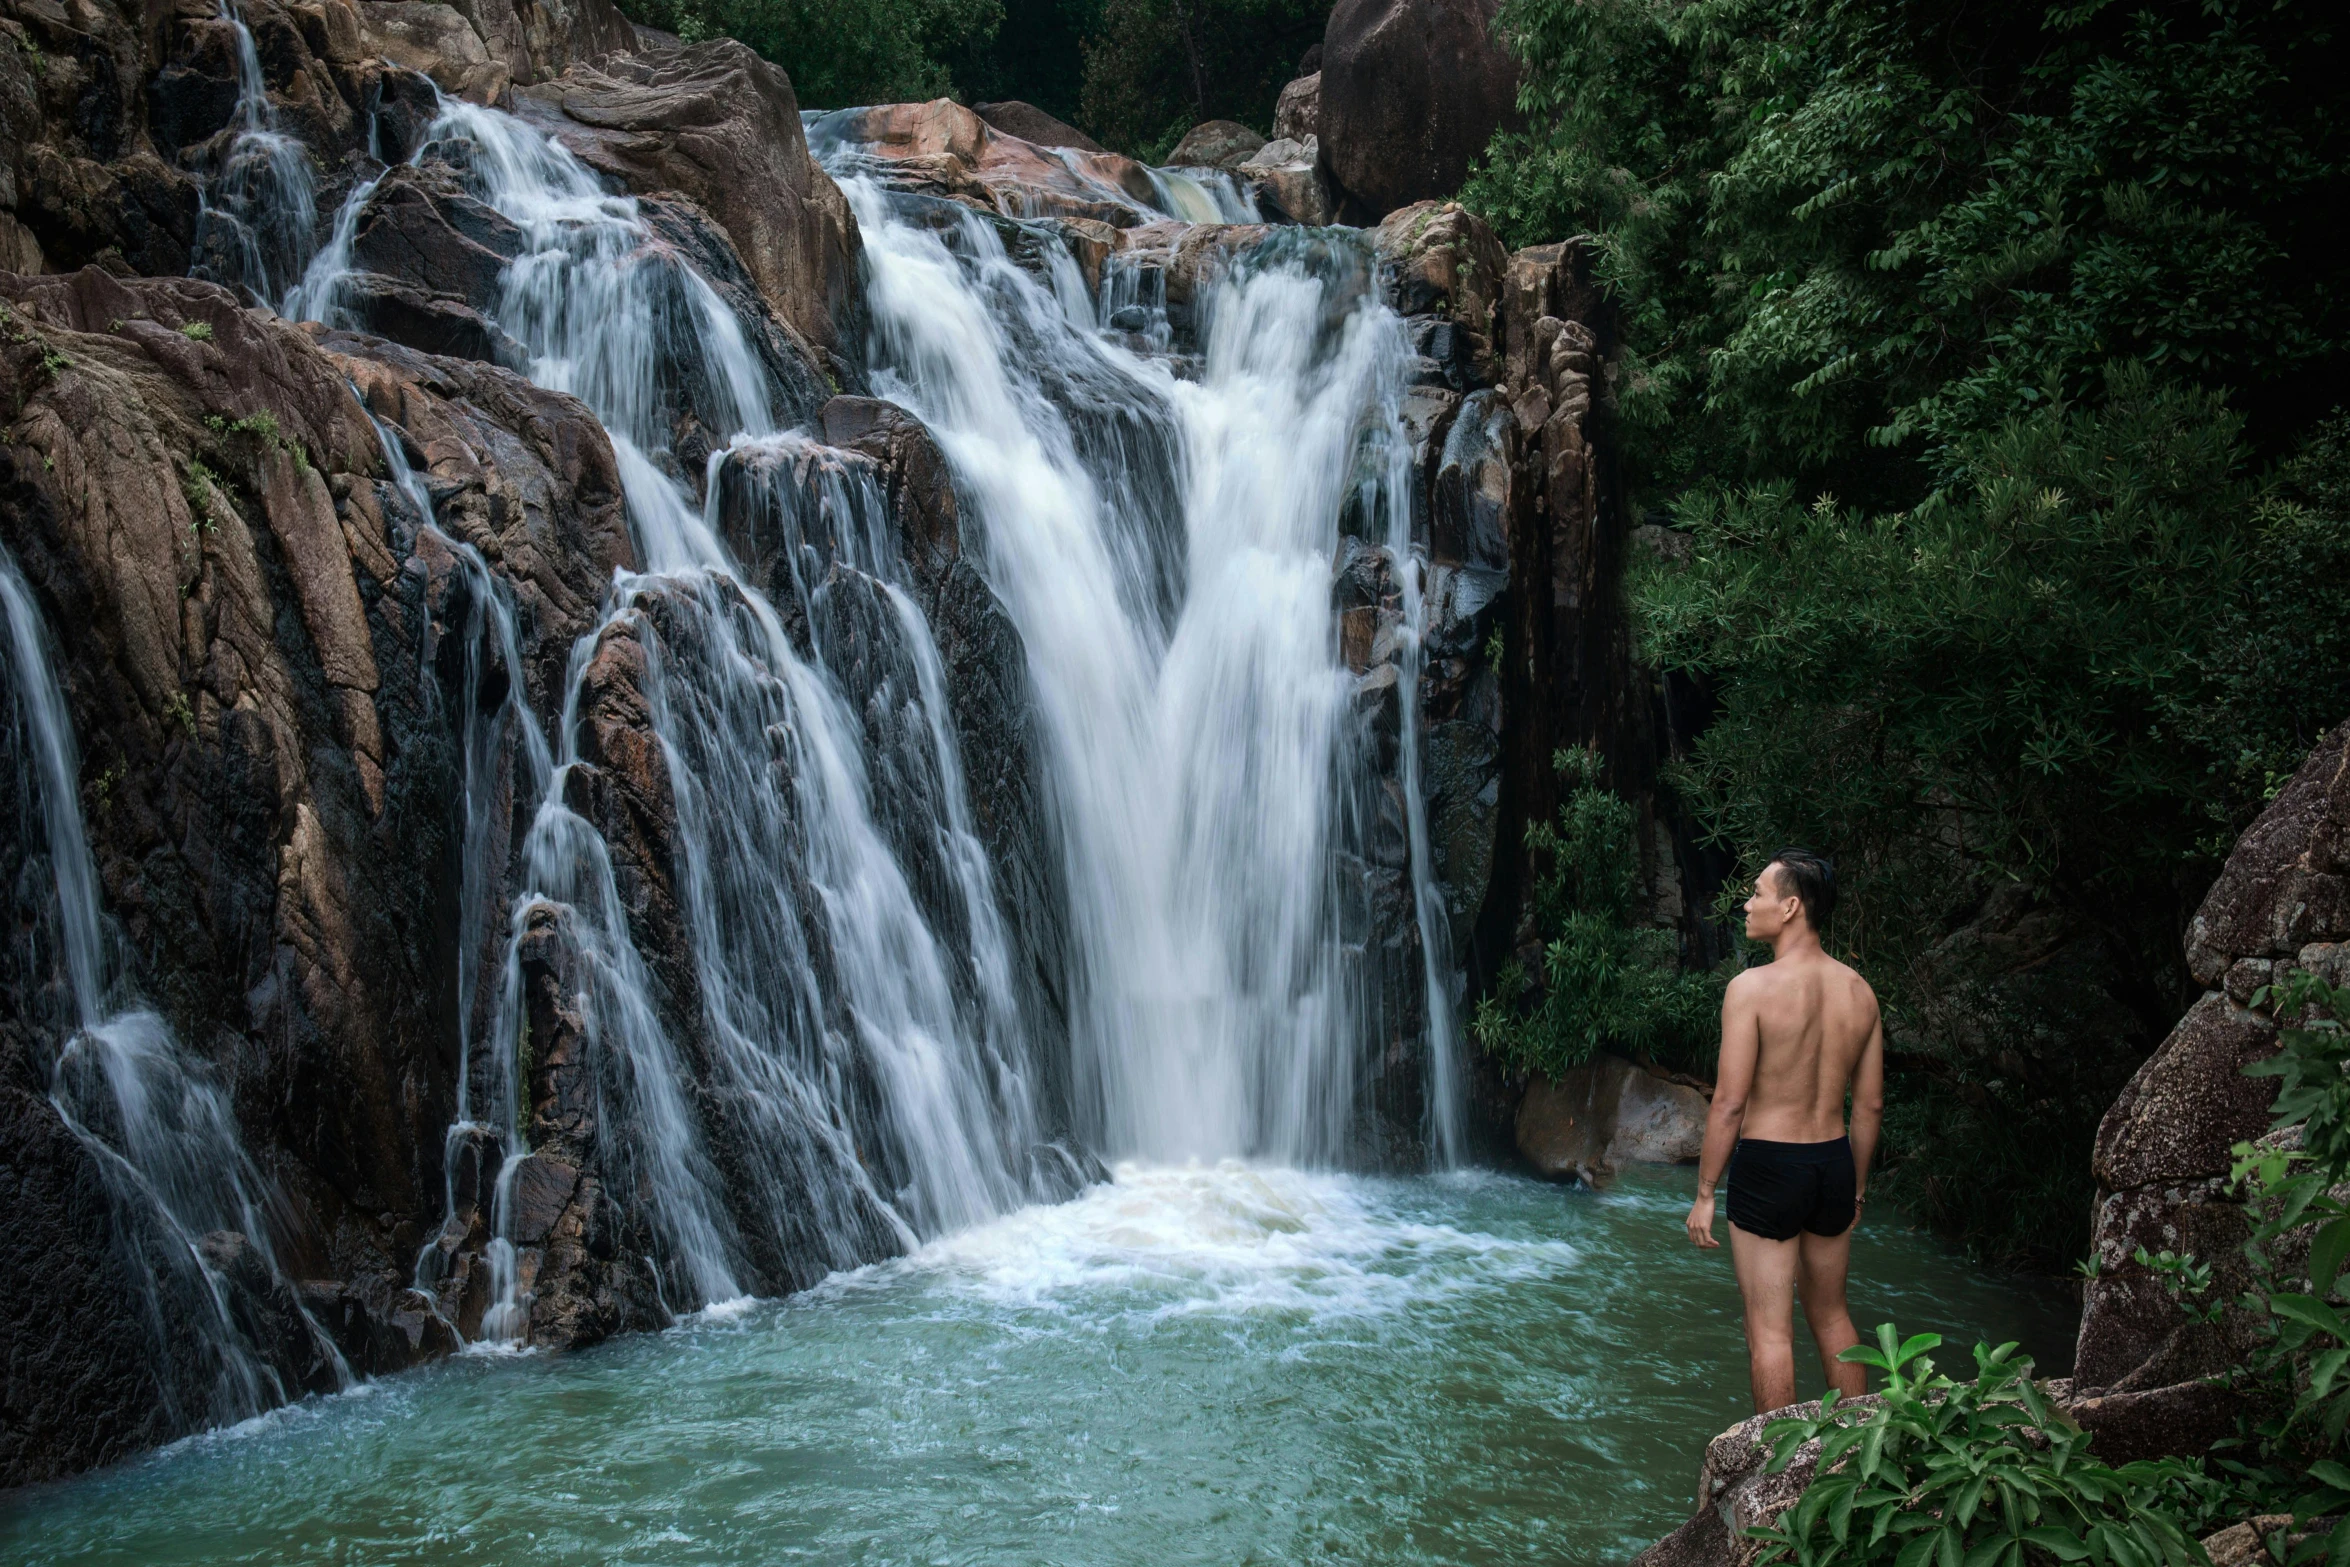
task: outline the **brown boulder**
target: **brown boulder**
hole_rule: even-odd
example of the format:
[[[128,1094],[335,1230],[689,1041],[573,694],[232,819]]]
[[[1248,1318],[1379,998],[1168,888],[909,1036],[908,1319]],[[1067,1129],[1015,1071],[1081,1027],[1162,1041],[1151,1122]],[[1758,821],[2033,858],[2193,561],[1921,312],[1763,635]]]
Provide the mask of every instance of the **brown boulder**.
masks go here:
[[[899,104],[839,112],[825,120],[825,133],[856,145],[877,163],[881,176],[898,188],[936,196],[1007,216],[1094,220],[1122,229],[1148,221],[1158,191],[1147,168],[1120,154],[1047,149],[995,127],[974,112],[945,98],[919,104]]]
[[[394,65],[428,76],[443,93],[474,103],[490,104],[504,97],[515,75],[510,62],[496,58],[469,18],[458,8],[432,0],[374,0],[364,8],[364,47]]]
[[[706,211],[725,231],[774,314],[809,344],[838,355],[853,345],[852,309],[860,240],[844,195],[809,155],[794,91],[786,73],[731,39],[717,39],[670,53],[637,55],[575,65],[561,77],[517,92],[515,108],[595,168],[639,195],[674,191]]]
[[[2242,1068],[2273,1053],[2276,1030],[2272,1021],[2215,993],[2202,997],[2133,1076],[2101,1122],[2092,1164],[2101,1186],[2110,1191],[2224,1175],[2230,1167],[2229,1148],[2267,1131],[2274,1080],[2245,1077]]]
[[[1303,141],[1283,139],[1267,143],[1238,166],[1236,172],[1254,184],[1261,205],[1300,225],[1319,226],[1334,222],[1335,207],[1319,163],[1318,148],[1310,133]]]
[[[1545,1177],[1602,1184],[1624,1163],[1676,1164],[1696,1161],[1702,1150],[1710,1101],[1700,1090],[1660,1076],[1615,1056],[1602,1056],[1553,1080],[1538,1075],[1530,1082],[1515,1123],[1518,1151]]]
[[[1498,308],[1509,258],[1484,220],[1456,203],[1420,202],[1392,212],[1378,226],[1374,236],[1383,281],[1397,310],[1408,315],[1433,315],[1451,322],[1465,335],[1464,356],[1479,379],[1492,379],[1498,367],[1494,350]]]
[[[1230,169],[1235,168],[1265,146],[1265,138],[1245,125],[1226,120],[1212,120],[1193,127],[1173,148],[1166,160],[1168,165]]]
[[[1016,100],[974,104],[973,112],[995,129],[1040,147],[1065,147],[1091,153],[1107,153],[1107,149],[1082,132],[1031,104]]]
[[[1284,87],[1277,101],[1274,118],[1274,138],[1304,142],[1319,135],[1321,75],[1317,72],[1292,81]]]
[[[1493,29],[1499,0],[1339,0],[1329,17],[1324,38],[1317,130],[1325,160],[1337,182],[1371,221],[1416,201],[1448,198],[1454,193],[1497,129],[1519,122],[1516,100],[1518,65],[1503,49]]]

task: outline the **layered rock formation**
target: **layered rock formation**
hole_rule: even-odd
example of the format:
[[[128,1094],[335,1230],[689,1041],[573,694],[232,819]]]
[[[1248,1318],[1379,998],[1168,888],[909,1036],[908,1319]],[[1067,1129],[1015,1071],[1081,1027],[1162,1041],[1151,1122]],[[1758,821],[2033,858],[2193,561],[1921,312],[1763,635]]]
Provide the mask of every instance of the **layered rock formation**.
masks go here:
[[[453,933],[459,927],[449,805],[457,783],[445,714],[456,601],[452,560],[388,483],[376,431],[350,389],[354,370],[435,461],[451,521],[508,562],[529,614],[532,678],[547,690],[613,568],[630,562],[609,445],[584,408],[499,370],[421,362],[361,365],[203,283],[114,279],[92,268],[64,278],[0,277],[7,402],[20,411],[1,449],[0,528],[52,626],[75,627],[60,674],[83,745],[83,800],[104,892],[149,993],[222,1081],[289,1215],[280,1250],[356,1372],[388,1371],[455,1342],[407,1286],[421,1226],[440,1217],[442,1134],[453,1112]],[[1,1480],[19,1482],[86,1465],[171,1433],[129,1368],[161,1374],[137,1289],[111,1291],[70,1318],[43,1306],[67,1280],[52,1263],[109,1229],[63,1197],[11,1210],[9,1348],[11,1413],[34,1423]],[[12,1030],[5,1059],[17,1184],[91,1190],[88,1155],[59,1131],[45,1095],[52,1041]],[[79,1384],[83,1392],[56,1407],[40,1395]],[[46,1015],[20,991],[12,1017]]]
[[[2350,969],[2350,724],[2328,734],[2238,844],[2186,930],[2186,957],[2192,975],[2210,988],[2134,1075],[2100,1125],[2093,1165],[2101,1191],[2092,1242],[2099,1272],[2087,1285],[2074,1381],[2082,1423],[2099,1433],[2099,1451],[2110,1458],[2165,1452],[2198,1453],[2231,1430],[2241,1406],[2204,1378],[2241,1360],[2252,1326],[2233,1309],[2215,1325],[2188,1321],[2155,1275],[2135,1261],[2137,1250],[2188,1252],[2214,1266],[2214,1299],[2234,1301],[2251,1281],[2242,1249],[2251,1221],[2228,1185],[2232,1146],[2265,1136],[2275,1081],[2244,1076],[2241,1068],[2275,1051],[2276,1020],[2249,1005],[2257,990],[2300,967],[2342,983]]]

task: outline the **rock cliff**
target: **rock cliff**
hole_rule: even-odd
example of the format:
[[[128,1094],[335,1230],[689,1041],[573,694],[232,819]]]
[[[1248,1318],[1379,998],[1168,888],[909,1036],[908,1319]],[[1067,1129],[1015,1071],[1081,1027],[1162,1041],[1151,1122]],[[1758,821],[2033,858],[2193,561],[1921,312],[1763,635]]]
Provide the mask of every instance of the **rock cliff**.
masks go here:
[[[642,1022],[673,1048],[737,1288],[781,1292],[909,1243],[891,1208],[913,1176],[883,1136],[890,1088],[848,1012],[817,889],[787,865],[759,916],[796,929],[814,1002],[788,1025],[838,1094],[819,1115],[741,1069],[699,943],[727,938],[686,851],[697,806],[676,781],[679,694],[746,660],[727,637],[749,625],[831,675],[871,776],[877,834],[950,959],[939,983],[965,1014],[999,981],[1040,1041],[1038,1117],[1009,1155],[1027,1192],[1062,1192],[1100,1171],[1068,1138],[1069,933],[1022,636],[983,573],[964,500],[930,431],[868,390],[858,221],[809,148],[857,144],[858,167],[949,214],[980,214],[1014,263],[1099,302],[1104,339],[1194,371],[1209,284],[1285,247],[1320,244],[1403,315],[1411,536],[1429,563],[1416,707],[1405,713],[1400,563],[1357,517],[1332,564],[1330,613],[1377,784],[1350,863],[1349,942],[1378,988],[1358,1099],[1363,1163],[1425,1159],[1429,964],[1475,983],[1518,937],[1515,835],[1549,807],[1552,748],[1649,732],[1608,601],[1624,542],[1604,463],[1610,329],[1571,246],[1509,255],[1458,206],[1406,206],[1368,236],[1302,239],[1279,223],[1328,213],[1327,109],[1291,94],[1274,144],[1226,137],[1191,184],[1096,148],[1024,105],[891,105],[802,120],[783,73],[725,40],[684,47],[628,27],[603,0],[250,0],[237,8],[0,0],[0,538],[55,646],[54,675],[81,752],[73,792],[122,973],[109,1005],[152,1005],[189,1080],[219,1090],[271,1212],[194,1238],[206,1279],[280,1397],[409,1366],[491,1331],[557,1348],[663,1322],[689,1281],[660,1250],[672,1198],[623,1122],[641,1091],[607,1046],[615,936],[643,962]],[[0,971],[1,1289],[19,1306],[0,1329],[0,1487],[107,1462],[210,1418],[178,1306],[135,1265],[159,1243],[105,1173],[105,1132],[71,1124],[53,1093],[69,1017],[52,964],[58,874],[31,806],[44,788],[11,723],[0,761],[21,811],[0,843],[17,939]],[[623,211],[632,263],[659,284],[627,432],[547,358],[516,271],[561,259],[553,231]],[[498,104],[590,171],[561,219],[498,206],[465,116]],[[743,576],[649,575],[624,494],[650,467],[724,544]],[[761,788],[807,763],[791,723],[704,701],[705,741]],[[591,835],[612,901],[549,896],[529,863],[541,819]],[[1075,395],[1068,418],[1166,485],[1180,454]],[[744,347],[744,386],[722,386],[691,338],[705,294]],[[762,399],[785,436],[729,446],[723,406]],[[938,767],[920,725],[932,658],[957,772]],[[951,789],[967,809],[983,878],[935,831]],[[1485,1140],[1507,1139],[1508,1086],[1482,1083]],[[1412,901],[1414,853],[1434,872],[1433,923]],[[483,1041],[512,1042],[513,1081],[493,1081]],[[1178,591],[1180,552],[1155,539],[1162,591]],[[481,1107],[510,1094],[512,1135]]]

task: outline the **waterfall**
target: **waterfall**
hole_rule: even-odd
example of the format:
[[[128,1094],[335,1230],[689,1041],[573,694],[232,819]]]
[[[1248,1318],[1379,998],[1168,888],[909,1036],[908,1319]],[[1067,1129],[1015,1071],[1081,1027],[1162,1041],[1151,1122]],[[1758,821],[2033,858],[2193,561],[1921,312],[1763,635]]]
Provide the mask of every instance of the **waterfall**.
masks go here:
[[[13,556],[0,547],[0,609],[20,753],[28,760],[27,794],[39,798],[38,818],[56,891],[53,938],[67,993],[59,1012],[61,1043],[50,1066],[50,1102],[104,1177],[117,1212],[115,1243],[128,1271],[142,1282],[149,1327],[157,1345],[190,1344],[186,1364],[159,1355],[158,1378],[174,1424],[183,1429],[246,1418],[309,1389],[347,1386],[352,1374],[333,1344],[300,1304],[274,1255],[267,1188],[243,1149],[233,1110],[206,1065],[184,1049],[163,1017],[141,1003],[111,943],[80,808],[78,755],[46,628]]]
[[[537,383],[580,397],[612,438],[640,569],[616,577],[598,624],[574,645],[550,748],[523,701],[513,607],[478,553],[450,539],[465,585],[461,692],[464,834],[460,1091],[447,1147],[446,1223],[419,1259],[419,1288],[440,1285],[484,1203],[493,1294],[479,1336],[513,1343],[528,1337],[530,1271],[514,1245],[513,1184],[532,1147],[522,1087],[526,948],[539,931],[561,936],[596,1085],[598,1156],[610,1189],[632,1192],[651,1224],[664,1298],[679,1308],[809,1279],[1071,1188],[1083,1166],[1052,1144],[1038,1040],[949,721],[948,679],[870,461],[780,428],[766,374],[711,283],[558,143],[500,111],[445,100],[416,155],[441,157],[524,236],[491,311]],[[1113,256],[1094,291],[1057,247],[1042,281],[1014,265],[993,225],[960,207],[921,211],[858,172],[859,152],[816,122],[864,229],[878,390],[920,413],[944,446],[966,507],[966,542],[1025,640],[1067,905],[1074,1090],[1086,1140],[1117,1156],[1349,1161],[1369,1068],[1398,1028],[1381,999],[1405,953],[1373,950],[1374,904],[1404,908],[1428,1036],[1429,1142],[1440,1163],[1458,1158],[1459,1114],[1442,891],[1431,872],[1416,697],[1426,564],[1412,537],[1413,452],[1401,418],[1409,340],[1378,296],[1368,239],[1349,231],[1285,231],[1197,289],[1195,365],[1175,356],[1162,270]],[[630,671],[675,821],[667,868],[691,973],[657,983],[639,907],[580,779],[606,666]],[[1331,572],[1345,534],[1382,554],[1401,607],[1391,668],[1359,678],[1339,655]],[[355,188],[287,309],[331,322],[372,181]],[[1152,173],[1167,209],[1208,222],[1255,217],[1243,185],[1190,170]],[[427,525],[432,502],[387,429],[386,464]],[[500,828],[521,799],[535,800],[518,852]],[[699,473],[678,452],[689,428],[711,451]]]
[[[992,225],[962,209],[889,194],[848,155],[833,160],[861,223],[881,389],[919,413],[938,435],[981,520],[988,576],[1023,631],[1046,727],[1075,938],[1076,1060],[1084,1106],[1107,1153],[1161,1159],[1249,1156],[1315,1164],[1345,1159],[1377,1030],[1377,957],[1362,948],[1383,820],[1376,743],[1359,716],[1398,706],[1403,794],[1385,865],[1407,865],[1433,1032],[1434,1140],[1441,1160],[1458,1154],[1442,919],[1418,793],[1417,638],[1425,619],[1411,539],[1411,451],[1399,417],[1408,344],[1400,322],[1377,298],[1367,237],[1347,231],[1287,231],[1199,290],[1197,379],[1170,363],[1164,296],[1138,271],[1112,266],[1095,319],[1012,263]],[[1406,588],[1398,682],[1355,681],[1341,662],[1333,628],[1331,565],[1344,530],[1386,547]]]
[[[299,139],[281,131],[267,91],[252,33],[228,0],[221,0],[218,19],[232,30],[240,91],[220,163],[203,195],[192,249],[197,259],[191,273],[233,288],[241,287],[272,307],[300,283],[314,243],[316,224],[314,181],[308,151]]]
[[[641,570],[616,580],[599,626],[574,647],[554,752],[519,767],[538,787],[484,1041],[471,1038],[449,1164],[477,1137],[496,1166],[485,1339],[522,1337],[529,1309],[512,1242],[511,1184],[529,1146],[518,1082],[525,936],[552,922],[574,955],[601,1100],[597,1117],[610,1184],[647,1196],[672,1304],[724,1301],[753,1281],[800,1282],[1071,1187],[1075,1163],[1046,1146],[1032,1037],[947,716],[946,671],[889,538],[886,504],[870,466],[778,430],[767,383],[737,321],[708,283],[560,146],[499,111],[446,101],[424,144],[455,151],[478,195],[519,227],[526,248],[504,273],[496,318],[525,348],[532,379],[585,400],[612,437]],[[600,831],[572,806],[586,687],[599,652],[619,640],[636,644],[646,707],[675,809],[677,902],[691,940],[694,1017],[666,1017]],[[506,711],[466,698],[466,904],[485,907],[497,880],[495,833],[476,818],[502,782],[500,750],[535,733],[509,676]],[[510,609],[476,555],[455,545],[469,582],[468,672],[518,660]],[[760,584],[722,541],[729,503],[794,539],[828,545],[784,551],[785,574]],[[293,303],[313,314],[331,310],[349,247],[329,244]],[[695,421],[718,446],[704,475],[687,473],[672,447],[679,419]],[[418,1281],[426,1289],[464,1228],[453,1183],[443,1237],[427,1246]],[[428,521],[431,504],[387,431],[386,462]],[[458,983],[468,1018],[494,976],[465,968]],[[338,236],[355,227],[363,186],[335,222]]]

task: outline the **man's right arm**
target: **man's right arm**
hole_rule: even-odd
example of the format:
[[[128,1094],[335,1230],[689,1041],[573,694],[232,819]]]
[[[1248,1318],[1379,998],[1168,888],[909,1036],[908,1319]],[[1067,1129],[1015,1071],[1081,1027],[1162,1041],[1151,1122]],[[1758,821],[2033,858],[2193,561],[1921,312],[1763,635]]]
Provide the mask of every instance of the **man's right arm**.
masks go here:
[[[1740,983],[1748,977],[1740,974],[1726,987],[1722,1015],[1722,1037],[1701,1159],[1698,1193],[1685,1223],[1693,1242],[1703,1249],[1718,1246],[1711,1233],[1716,1189],[1738,1141],[1759,1058],[1759,1027],[1751,982]]]

